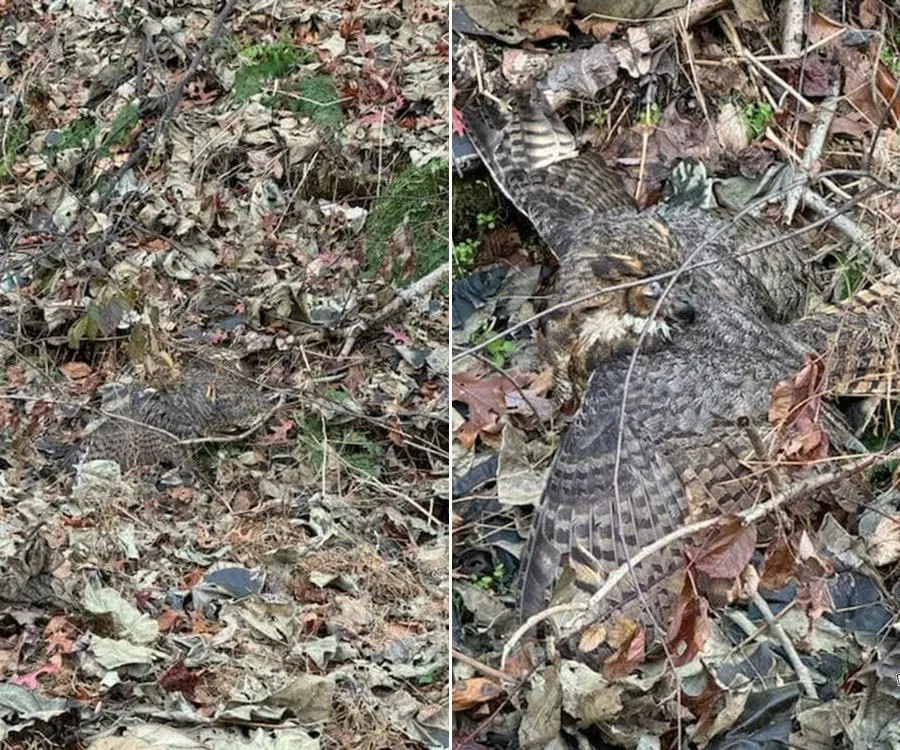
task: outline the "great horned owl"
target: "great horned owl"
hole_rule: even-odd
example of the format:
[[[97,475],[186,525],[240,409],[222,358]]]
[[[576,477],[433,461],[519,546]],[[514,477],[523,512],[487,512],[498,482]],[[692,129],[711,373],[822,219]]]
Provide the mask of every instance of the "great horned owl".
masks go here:
[[[207,437],[221,430],[247,427],[265,411],[266,401],[252,383],[242,378],[231,369],[195,358],[173,379],[155,388],[143,388],[132,385],[121,388],[117,398],[103,407],[104,415],[89,426],[83,439],[59,457],[67,463],[99,459],[115,460],[126,470],[163,463],[177,464],[184,463],[190,454],[190,447],[181,442]]]
[[[766,417],[773,385],[797,372],[810,352],[823,353],[839,394],[898,387],[896,367],[875,376],[876,365],[898,355],[896,319],[898,279],[844,306],[802,319],[808,280],[805,247],[763,222],[686,208],[662,207],[639,213],[618,180],[596,155],[578,153],[571,135],[534,94],[519,97],[507,112],[478,100],[463,111],[470,136],[500,188],[530,220],[561,262],[551,302],[575,302],[567,311],[555,313],[544,329],[558,384],[583,392],[580,409],[559,447],[536,516],[522,570],[521,611],[527,617],[543,607],[565,557],[577,549],[592,557],[601,576],[620,566],[642,548],[692,519],[747,507],[763,497],[767,487],[759,480],[761,457],[752,436],[762,436],[764,447],[774,448],[774,435]],[[673,545],[640,563],[605,601],[601,619],[623,614],[644,621],[638,590],[654,615],[671,599],[673,575],[683,568],[682,545]],[[692,315],[679,317],[675,308],[661,307],[659,322],[649,319],[656,290],[645,276],[674,270],[696,249],[677,300]],[[854,443],[840,412],[827,405],[821,419],[837,451]],[[850,480],[831,491],[861,498],[867,489]],[[586,295],[620,285],[626,279],[636,285],[584,301]],[[648,334],[633,363],[629,353],[643,329]],[[815,467],[790,474],[788,482],[822,469]]]
[[[588,374],[607,358],[632,350],[643,334],[642,350],[651,351],[666,344],[675,334],[693,321],[696,280],[702,277],[704,287],[713,286],[721,295],[740,301],[760,315],[776,321],[790,320],[801,313],[806,290],[803,246],[783,238],[765,253],[742,253],[752,242],[777,235],[770,229],[748,217],[735,224],[719,215],[669,206],[640,213],[618,176],[596,153],[579,153],[573,136],[536,91],[518,95],[505,112],[494,100],[476,96],[464,109],[466,132],[500,189],[531,222],[560,262],[548,303],[552,311],[543,322],[542,352],[554,369],[554,384],[563,400],[583,392]],[[657,310],[652,314],[674,270],[687,259],[702,268],[679,274]]]
[[[843,392],[862,392],[860,373],[854,371],[855,381],[842,376],[852,368],[837,366],[856,346],[842,343],[842,332],[866,330],[890,320],[900,299],[899,286],[887,285],[879,308],[850,303],[846,311],[836,309],[815,317],[815,334],[810,335],[813,319],[779,327],[757,318],[729,299],[719,297],[713,305],[699,305],[696,322],[662,350],[638,354],[625,392],[630,356],[613,358],[592,372],[579,412],[563,438],[539,506],[524,561],[521,595],[523,617],[542,609],[564,560],[577,546],[596,559],[595,572],[602,577],[623,564],[644,547],[680,527],[688,517],[693,520],[747,508],[764,499],[768,490],[761,471],[767,456],[759,456],[752,435],[759,435],[766,450],[774,454],[778,437],[767,419],[773,385],[799,372],[810,349],[803,339],[815,340],[840,376],[836,383]],[[601,619],[622,615],[647,623],[637,594],[639,587],[654,616],[660,618],[673,593],[673,576],[683,569],[683,543],[673,545],[635,566],[635,579],[626,578],[605,602]],[[855,444],[841,414],[834,407],[825,406],[822,423],[837,453]],[[866,484],[849,479],[823,492],[847,504],[867,501]],[[824,464],[784,473],[782,488],[831,467]],[[882,389],[900,386],[896,373],[892,383],[881,381]],[[882,357],[888,354],[887,339],[879,339]],[[849,322],[828,332],[831,320]],[[892,357],[900,356],[895,337]]]

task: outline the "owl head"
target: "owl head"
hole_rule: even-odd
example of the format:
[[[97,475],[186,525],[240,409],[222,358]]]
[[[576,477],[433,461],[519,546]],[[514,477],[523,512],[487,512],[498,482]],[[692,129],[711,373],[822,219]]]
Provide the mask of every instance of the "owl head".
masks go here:
[[[621,251],[607,250],[611,243],[604,243],[604,251],[593,252],[584,248],[567,254],[561,262],[551,299],[551,311],[544,324],[541,352],[554,368],[554,389],[560,401],[579,400],[591,372],[608,359],[632,353],[640,344],[641,351],[651,351],[665,345],[694,322],[696,313],[692,275],[687,272],[677,275],[670,285],[672,274],[683,254],[680,248],[670,245],[668,238],[650,217],[636,217],[642,226],[612,233],[621,238]],[[605,228],[597,234],[608,234]],[[640,235],[643,241],[633,242]]]

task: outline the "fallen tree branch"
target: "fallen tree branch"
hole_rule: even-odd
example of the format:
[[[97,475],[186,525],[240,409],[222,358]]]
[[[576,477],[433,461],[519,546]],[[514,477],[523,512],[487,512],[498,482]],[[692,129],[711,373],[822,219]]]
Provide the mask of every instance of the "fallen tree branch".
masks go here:
[[[835,115],[839,98],[839,83],[833,83],[831,96],[823,103],[814,123],[811,128],[809,137],[800,166],[793,171],[801,183],[786,196],[783,222],[789,225],[799,204],[808,180],[808,176],[813,166],[820,156],[828,133]]]
[[[789,0],[784,3],[782,25],[782,50],[785,55],[796,57],[800,55],[802,50],[805,4],[804,0]]]
[[[790,663],[797,674],[807,696],[814,700],[818,700],[818,695],[815,689],[810,671],[802,661],[799,656],[794,645],[772,611],[768,604],[757,591],[752,600],[753,603],[761,612],[765,621],[783,648]]]
[[[471,667],[486,676],[489,677],[502,684],[517,684],[518,680],[506,673],[489,666],[452,647],[451,654],[453,658]]]
[[[360,334],[369,329],[388,319],[415,299],[431,292],[441,283],[449,280],[449,262],[447,262],[398,292],[397,296],[388,304],[371,317],[344,330],[343,334],[346,338],[338,358],[345,358],[350,354]]]

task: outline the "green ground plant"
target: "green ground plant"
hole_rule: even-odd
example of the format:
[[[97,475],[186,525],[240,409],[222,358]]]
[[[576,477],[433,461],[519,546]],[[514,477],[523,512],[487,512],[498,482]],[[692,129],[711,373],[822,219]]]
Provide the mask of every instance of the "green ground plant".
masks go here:
[[[447,259],[447,240],[449,229],[447,199],[449,171],[445,160],[433,160],[423,165],[410,166],[400,172],[374,202],[366,221],[367,249],[367,274],[371,277],[384,265],[390,239],[398,227],[405,223],[409,226],[416,255],[413,279],[418,279],[436,268]],[[399,259],[392,263],[390,274],[392,281],[403,282],[403,268]]]
[[[757,101],[748,103],[742,107],[742,112],[751,140],[757,140],[763,137],[767,128],[774,116],[774,110],[772,106],[766,102],[761,102]]]
[[[329,75],[314,75],[302,80],[297,87],[299,98],[295,100],[297,109],[301,113],[307,116],[317,124],[330,129],[335,129],[341,125],[342,113],[339,96]]]
[[[482,229],[493,230],[498,226],[499,222],[498,215],[494,212],[489,212],[487,213],[481,213],[477,214],[476,219],[477,226]]]
[[[236,100],[240,103],[261,92],[265,84],[271,81],[282,79],[294,72],[302,65],[313,61],[311,53],[286,41],[250,45],[237,53],[242,63],[235,75],[233,94]]]
[[[328,428],[327,437],[320,418],[307,418],[298,423],[299,441],[310,463],[317,471],[321,470],[326,454],[326,444],[339,455],[344,465],[349,472],[364,478],[376,478],[380,477],[384,447],[365,433],[350,426],[337,426]]]
[[[477,249],[480,244],[480,240],[474,239],[465,240],[454,244],[452,252],[456,272],[463,272],[468,270],[473,266]]]
[[[27,144],[29,133],[27,125],[20,121],[13,124],[5,140],[0,143],[0,183],[4,182],[12,177],[12,173],[13,167],[19,154]]]
[[[504,565],[501,563],[496,565],[490,575],[473,577],[473,585],[483,590],[491,590],[502,582],[504,575]]]

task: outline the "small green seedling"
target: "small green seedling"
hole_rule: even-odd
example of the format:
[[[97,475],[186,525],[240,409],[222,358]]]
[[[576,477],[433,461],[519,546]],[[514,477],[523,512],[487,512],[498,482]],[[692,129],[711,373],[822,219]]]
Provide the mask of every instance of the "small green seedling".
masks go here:
[[[772,106],[765,102],[752,102],[744,106],[743,111],[743,116],[748,128],[749,133],[751,140],[758,140],[764,135],[767,128],[774,116],[774,110]]]

